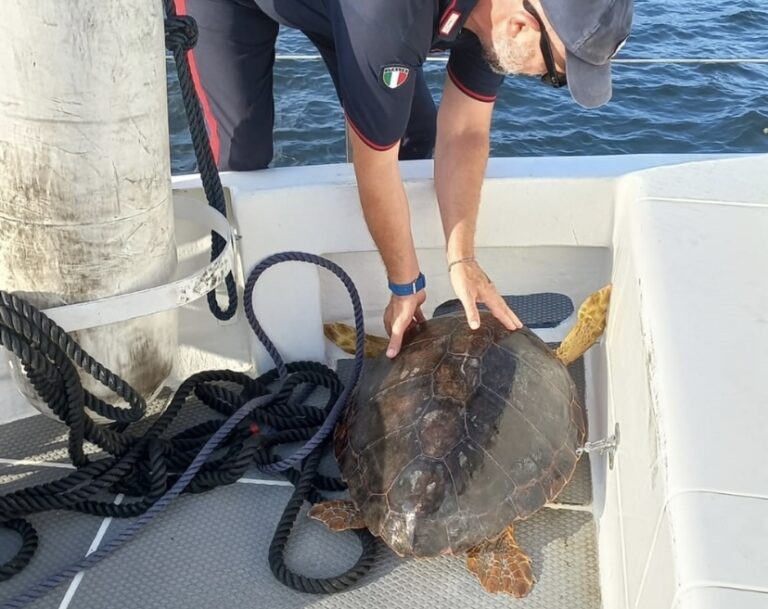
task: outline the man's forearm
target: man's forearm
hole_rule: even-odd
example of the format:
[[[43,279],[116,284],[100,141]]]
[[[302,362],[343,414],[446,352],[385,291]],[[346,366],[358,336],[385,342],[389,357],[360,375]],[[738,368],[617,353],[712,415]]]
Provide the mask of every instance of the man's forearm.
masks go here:
[[[372,150],[367,146],[350,130],[353,148],[353,158],[361,203],[366,223],[386,267],[389,279],[396,283],[405,283],[413,281],[419,273],[419,267],[414,248],[411,230],[409,207],[399,170],[397,158],[397,146],[390,150],[382,152]]]
[[[446,242],[446,254],[450,261],[474,255],[474,241],[481,191],[488,159],[490,126],[493,104],[471,99],[458,90],[448,78],[439,111],[435,157],[435,185]]]
[[[438,131],[435,159],[435,184],[446,242],[446,252],[448,260],[454,260],[474,255],[474,242],[482,184],[484,179],[489,148],[488,137],[481,133],[450,134],[442,137]]]

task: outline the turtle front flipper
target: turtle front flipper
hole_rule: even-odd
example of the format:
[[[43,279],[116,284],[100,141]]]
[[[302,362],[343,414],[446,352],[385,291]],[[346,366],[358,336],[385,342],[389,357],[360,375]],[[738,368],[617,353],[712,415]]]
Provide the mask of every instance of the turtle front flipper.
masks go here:
[[[497,539],[479,545],[469,550],[467,554],[467,568],[476,575],[485,589],[492,593],[506,593],[519,598],[525,597],[532,590],[534,579],[530,559],[517,544],[514,537],[514,526],[510,525]]]
[[[610,283],[589,296],[579,308],[577,322],[556,350],[555,355],[563,364],[568,365],[575,361],[600,338],[605,329],[612,287]]]
[[[325,336],[345,352],[354,355],[355,353],[356,335],[356,331],[354,327],[340,322],[326,323],[323,326]],[[365,339],[364,355],[368,358],[376,357],[383,353],[388,345],[388,340],[382,337],[366,334]]]
[[[344,500],[331,500],[316,504],[309,510],[308,516],[313,519],[322,522],[325,526],[334,531],[343,531],[353,529],[362,529],[366,527],[362,512],[360,512],[352,501]]]

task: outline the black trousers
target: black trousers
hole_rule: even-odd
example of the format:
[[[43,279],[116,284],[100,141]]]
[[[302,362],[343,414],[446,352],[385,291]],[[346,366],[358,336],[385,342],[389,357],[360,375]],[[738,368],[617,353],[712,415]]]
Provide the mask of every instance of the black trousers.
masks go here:
[[[203,110],[215,159],[220,170],[243,171],[266,168],[274,156],[272,135],[274,120],[273,73],[278,24],[258,8],[252,0],[177,0],[177,13],[190,15],[197,21],[199,33],[198,42],[189,56],[196,88]],[[420,68],[416,74],[417,82],[408,125],[399,150],[400,160],[430,158],[434,148],[436,128],[436,107],[425,82],[423,72]],[[338,92],[338,75],[334,49],[330,41],[305,32],[322,56]]]

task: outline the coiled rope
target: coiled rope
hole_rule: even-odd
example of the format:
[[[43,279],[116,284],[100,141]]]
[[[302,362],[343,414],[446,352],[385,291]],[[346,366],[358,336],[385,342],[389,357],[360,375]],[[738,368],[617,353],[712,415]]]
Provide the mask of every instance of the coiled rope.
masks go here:
[[[233,371],[199,372],[182,383],[165,410],[142,435],[134,435],[129,425],[144,413],[146,405],[131,387],[90,357],[70,336],[29,302],[0,290],[0,343],[20,360],[27,377],[56,416],[69,427],[69,453],[78,470],[59,480],[0,495],[0,526],[20,533],[23,547],[13,559],[0,567],[0,581],[20,572],[29,562],[37,545],[37,533],[22,517],[47,510],[60,509],[121,518],[138,516],[137,520],[101,548],[0,605],[0,609],[18,609],[40,597],[83,570],[90,568],[123,546],[183,492],[201,492],[234,482],[254,464],[264,472],[282,472],[296,487],[279,522],[267,556],[271,570],[282,583],[303,592],[326,593],[341,591],[360,579],[373,565],[377,544],[369,531],[356,531],[363,549],[358,562],[343,574],[330,578],[310,578],[294,573],[286,565],[282,554],[304,501],[323,501],[320,490],[343,490],[342,482],[318,475],[318,461],[362,369],[364,325],[362,307],[354,284],[342,269],[327,259],[300,252],[285,252],[266,259],[251,271],[247,282],[246,313],[250,325],[276,363],[276,368],[255,379]],[[252,307],[252,292],[259,277],[272,266],[289,260],[316,264],[336,274],[346,287],[353,305],[357,336],[354,372],[351,381],[345,387],[334,371],[316,362],[285,363],[255,317]],[[164,433],[192,395],[228,418],[208,420],[166,439]],[[131,405],[126,411],[104,403],[82,387],[76,368],[84,370]],[[295,403],[307,397],[307,390],[324,389],[330,394],[322,409]],[[86,413],[86,408],[127,424],[122,431],[94,423]],[[306,444],[289,458],[278,461],[271,451],[280,445],[304,440]],[[91,461],[84,453],[83,444],[86,440],[99,446],[108,456]],[[128,495],[128,501],[116,505],[113,501],[94,499],[96,493]]]

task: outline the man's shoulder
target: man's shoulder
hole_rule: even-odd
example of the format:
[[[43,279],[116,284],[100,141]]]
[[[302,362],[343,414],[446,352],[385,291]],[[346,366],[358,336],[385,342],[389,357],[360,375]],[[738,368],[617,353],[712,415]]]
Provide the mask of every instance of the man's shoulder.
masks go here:
[[[433,42],[436,2],[429,2],[410,0],[332,0],[337,3],[339,12],[330,16],[335,23],[334,36],[336,43],[342,46],[349,45],[347,49],[361,61],[379,64],[400,62],[412,67],[420,66],[426,59]]]
[[[328,0],[329,14],[337,14],[348,20],[360,25],[371,26],[383,34],[387,34],[392,29],[406,28],[418,24],[425,24],[432,27],[435,21],[439,6],[437,1],[411,0]]]

